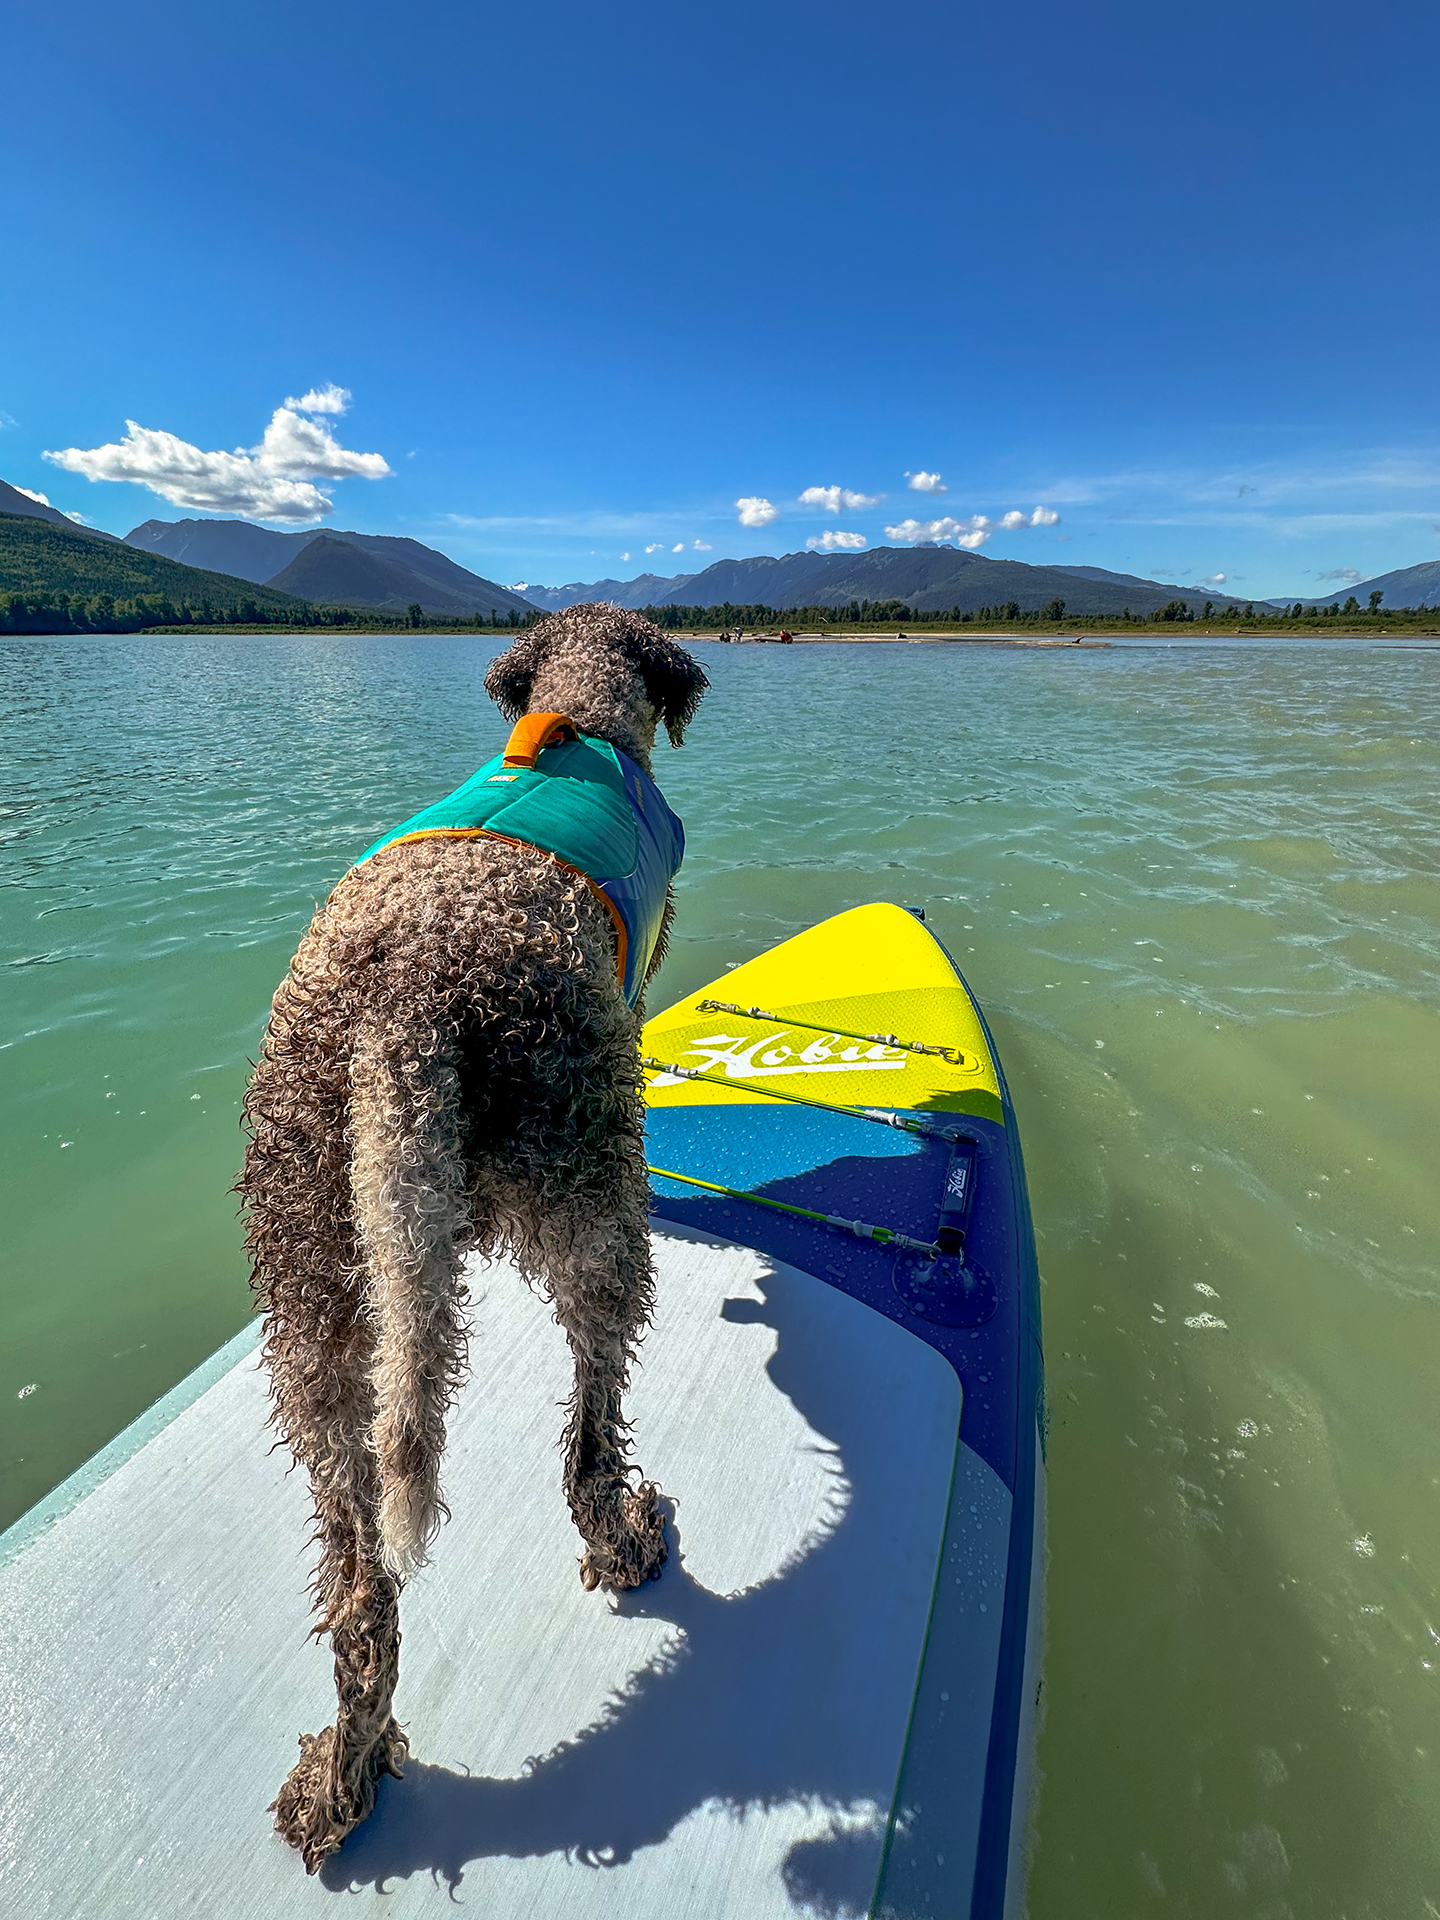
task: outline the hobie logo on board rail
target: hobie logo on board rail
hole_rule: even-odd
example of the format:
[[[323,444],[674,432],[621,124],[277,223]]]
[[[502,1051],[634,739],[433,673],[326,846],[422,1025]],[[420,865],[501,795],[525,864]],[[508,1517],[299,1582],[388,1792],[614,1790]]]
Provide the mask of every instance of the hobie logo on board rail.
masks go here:
[[[725,1077],[749,1079],[785,1075],[879,1071],[904,1071],[909,1055],[881,1044],[860,1043],[839,1035],[820,1035],[804,1045],[785,1043],[792,1030],[782,1028],[753,1041],[746,1036],[721,1033],[697,1039],[683,1050],[687,1065],[691,1056],[700,1056],[702,1072],[722,1068]],[[674,1076],[658,1076],[652,1085],[680,1084]]]

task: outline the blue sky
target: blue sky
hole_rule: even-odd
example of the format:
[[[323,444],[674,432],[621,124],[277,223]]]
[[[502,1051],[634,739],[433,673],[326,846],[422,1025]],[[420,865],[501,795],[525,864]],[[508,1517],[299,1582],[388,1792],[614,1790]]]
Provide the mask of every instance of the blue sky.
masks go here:
[[[77,3],[6,12],[7,189],[0,313],[0,475],[112,531],[214,505],[291,526],[314,523],[409,534],[506,583],[691,571],[721,556],[790,551],[841,534],[874,546],[937,531],[992,556],[1091,564],[1260,595],[1325,593],[1335,581],[1440,557],[1440,419],[1437,408],[1440,9],[1410,0],[1362,11],[1323,0],[1216,0],[1182,9],[1147,0],[1017,6],[800,4],[395,5]]]

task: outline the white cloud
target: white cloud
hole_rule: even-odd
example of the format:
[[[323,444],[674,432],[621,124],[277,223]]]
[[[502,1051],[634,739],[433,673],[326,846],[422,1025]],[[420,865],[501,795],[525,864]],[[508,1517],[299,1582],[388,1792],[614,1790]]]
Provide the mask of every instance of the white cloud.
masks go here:
[[[711,543],[706,543],[696,538],[692,543],[692,548],[697,551],[708,552],[713,550]]]
[[[1010,510],[993,523],[987,516],[977,514],[964,521],[948,516],[925,522],[910,518],[885,528],[887,538],[912,545],[928,542],[952,543],[961,548],[973,550],[981,546],[997,531],[1015,531],[1027,527],[1055,525],[1059,519],[1058,513],[1038,505],[1030,514],[1017,510]]]
[[[803,506],[817,508],[832,516],[845,511],[860,511],[876,505],[882,496],[870,496],[838,486],[821,487],[813,486],[804,490],[799,497],[799,503]]]
[[[286,408],[302,413],[342,415],[347,411],[352,399],[351,391],[330,383],[320,389],[311,388],[299,399],[288,397],[284,403]]]
[[[1362,575],[1358,569],[1343,567],[1319,572],[1316,577],[1323,581],[1338,581],[1350,584],[1360,581]]]
[[[987,516],[975,515],[965,522],[947,516],[924,523],[912,518],[884,528],[887,538],[911,545],[926,543],[952,543],[962,548],[973,550],[984,544],[993,530]]]
[[[1196,584],[1200,586],[1205,586],[1217,589],[1224,586],[1227,577],[1224,572],[1218,572],[1212,575],[1200,578]],[[1357,574],[1352,578],[1359,578]]]
[[[671,553],[681,553],[685,550],[683,541],[675,544],[671,549]]]
[[[762,528],[768,526],[779,517],[778,509],[766,498],[758,496],[739,497],[735,502],[741,526],[749,528]]]
[[[929,472],[922,470],[912,473],[906,469],[906,476],[909,489],[930,494],[938,494],[948,491],[942,481],[942,476],[937,472]]]
[[[653,542],[645,546],[644,550],[647,555],[663,550],[664,542]]]
[[[858,551],[867,545],[866,537],[858,533],[836,530],[827,530],[820,535],[807,539],[806,548],[812,551],[834,552],[839,551]]]
[[[382,455],[343,449],[326,426],[287,405],[276,409],[258,447],[208,452],[169,433],[128,421],[125,440],[86,450],[75,448],[45,452],[46,460],[93,481],[124,481],[142,485],[174,505],[193,510],[231,513],[243,518],[305,524],[332,510],[331,492],[315,482],[335,482],[350,477],[380,479],[392,471]],[[322,397],[311,393],[303,397],[308,403]]]
[[[631,556],[629,552],[625,552],[620,555],[621,562],[627,563],[631,561]]]

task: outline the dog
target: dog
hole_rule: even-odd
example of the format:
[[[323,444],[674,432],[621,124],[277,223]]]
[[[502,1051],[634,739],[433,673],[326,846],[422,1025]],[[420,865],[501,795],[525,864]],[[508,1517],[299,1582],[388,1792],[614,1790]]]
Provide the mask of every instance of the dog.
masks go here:
[[[276,1828],[313,1874],[372,1809],[380,1776],[400,1773],[409,1742],[394,1717],[401,1591],[448,1514],[438,1482],[447,1414],[468,1370],[464,1259],[503,1253],[549,1298],[574,1356],[575,1382],[563,1435],[565,1494],[583,1546],[579,1575],[587,1589],[628,1590],[659,1574],[666,1555],[658,1492],[632,1459],[622,1396],[653,1299],[638,1043],[645,985],[664,956],[674,905],[667,864],[641,830],[659,809],[684,840],[648,775],[658,726],[679,746],[708,683],[697,662],[640,614],[589,604],[541,620],[489,667],[485,689],[515,727],[507,759],[361,856],[316,914],[279,989],[244,1106],[247,1143],[240,1193],[278,1437],[309,1474],[320,1555],[311,1593],[335,1657],[336,1723],[300,1739],[300,1757],[272,1807]],[[621,839],[632,807],[651,857],[648,905],[548,847],[510,828],[528,805],[575,804],[577,784],[540,778],[567,754],[600,776]],[[567,829],[583,846],[596,836],[583,820]]]

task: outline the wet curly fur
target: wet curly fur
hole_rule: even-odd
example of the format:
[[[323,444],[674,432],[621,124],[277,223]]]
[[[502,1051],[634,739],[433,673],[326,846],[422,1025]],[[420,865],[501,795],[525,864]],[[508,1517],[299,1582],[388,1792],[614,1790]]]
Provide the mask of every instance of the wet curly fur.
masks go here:
[[[486,838],[426,838],[391,846],[347,874],[315,917],[279,990],[244,1109],[250,1136],[240,1185],[278,1434],[310,1476],[320,1557],[313,1584],[318,1633],[331,1638],[338,1703],[335,1726],[301,1738],[301,1756],[275,1801],[276,1827],[313,1873],[372,1808],[380,1775],[400,1772],[409,1746],[390,1709],[398,1674],[400,1592],[448,1514],[438,1484],[447,1415],[468,1368],[463,1259],[504,1252],[553,1303],[577,1370],[563,1438],[565,1493],[584,1547],[579,1570],[585,1587],[631,1588],[658,1574],[665,1555],[656,1488],[632,1460],[623,1403],[630,1365],[653,1306],[636,1012],[620,995],[612,924],[584,880],[541,852]],[[640,616],[614,607],[574,607],[537,625],[492,664],[485,685],[505,716],[559,710],[648,766],[658,723],[678,746],[707,682],[696,662]]]

